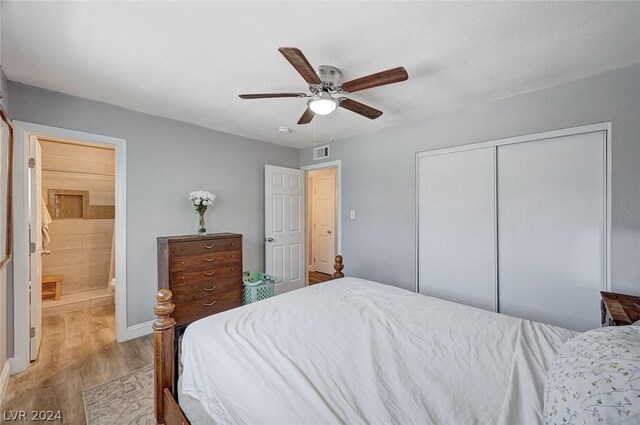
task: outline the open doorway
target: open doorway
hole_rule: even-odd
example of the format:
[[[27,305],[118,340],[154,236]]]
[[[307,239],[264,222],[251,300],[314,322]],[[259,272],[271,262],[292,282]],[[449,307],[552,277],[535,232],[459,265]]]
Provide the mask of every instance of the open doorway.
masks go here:
[[[110,145],[88,143],[75,140],[53,138],[45,135],[31,135],[29,142],[29,226],[30,240],[31,324],[30,361],[37,361],[42,341],[52,339],[46,333],[60,331],[60,327],[47,326],[49,322],[72,323],[79,317],[76,313],[88,310],[88,315],[99,315],[103,323],[112,323],[111,338],[115,342],[115,254],[114,237],[115,215],[115,148]]]
[[[48,139],[38,136],[41,154],[41,189],[43,241],[42,272],[42,305],[44,318],[55,315],[89,309],[101,306],[113,306],[115,289],[115,255],[114,236],[115,214],[115,150],[114,146],[89,144],[75,141]]]
[[[333,271],[334,257],[340,253],[340,170],[340,163],[336,162],[324,163],[308,167],[302,167],[306,170],[307,186],[307,229],[306,246],[308,262],[308,286],[330,280]]]
[[[15,122],[18,131],[16,157],[20,177],[15,180],[16,210],[24,213],[16,221],[14,252],[14,370],[18,372],[26,369],[30,361],[39,361],[40,345],[50,355],[51,347],[61,345],[70,334],[74,343],[86,337],[80,333],[96,332],[83,324],[92,320],[101,324],[101,337],[105,342],[126,339],[126,244],[125,201],[126,153],[125,140],[28,123]]]

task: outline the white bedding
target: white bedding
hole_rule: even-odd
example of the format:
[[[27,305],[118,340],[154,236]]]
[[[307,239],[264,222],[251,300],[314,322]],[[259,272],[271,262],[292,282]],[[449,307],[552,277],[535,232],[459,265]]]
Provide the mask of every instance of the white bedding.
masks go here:
[[[354,278],[346,278],[298,290],[200,320],[188,326],[183,339],[183,359],[182,392],[199,401],[212,419],[206,423],[233,424],[323,424],[334,423],[427,424],[542,424],[544,376],[562,342],[573,336],[573,331],[502,315],[425,296],[382,284]]]

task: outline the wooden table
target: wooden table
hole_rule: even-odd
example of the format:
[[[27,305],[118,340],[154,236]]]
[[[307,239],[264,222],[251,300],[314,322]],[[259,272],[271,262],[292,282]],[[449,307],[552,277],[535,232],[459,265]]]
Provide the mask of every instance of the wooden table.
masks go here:
[[[601,324],[608,326],[620,326],[629,325],[640,320],[640,297],[622,294],[601,291],[602,300],[601,303]]]

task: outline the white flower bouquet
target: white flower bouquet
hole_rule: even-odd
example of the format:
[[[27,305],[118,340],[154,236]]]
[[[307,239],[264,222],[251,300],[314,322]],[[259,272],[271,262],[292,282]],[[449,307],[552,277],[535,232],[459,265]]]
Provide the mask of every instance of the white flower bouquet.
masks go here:
[[[208,207],[212,205],[216,198],[216,195],[210,192],[202,190],[190,192],[189,198],[199,215],[199,222],[198,233],[202,234],[206,233],[206,228],[204,219],[204,215]]]

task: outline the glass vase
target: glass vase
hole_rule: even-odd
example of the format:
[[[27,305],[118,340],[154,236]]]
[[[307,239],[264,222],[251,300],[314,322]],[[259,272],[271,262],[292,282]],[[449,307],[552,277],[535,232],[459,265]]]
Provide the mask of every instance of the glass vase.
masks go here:
[[[200,211],[198,212],[199,216],[199,222],[197,230],[197,235],[202,235],[206,234],[206,225],[204,216],[205,212],[206,211]]]

